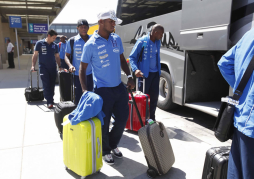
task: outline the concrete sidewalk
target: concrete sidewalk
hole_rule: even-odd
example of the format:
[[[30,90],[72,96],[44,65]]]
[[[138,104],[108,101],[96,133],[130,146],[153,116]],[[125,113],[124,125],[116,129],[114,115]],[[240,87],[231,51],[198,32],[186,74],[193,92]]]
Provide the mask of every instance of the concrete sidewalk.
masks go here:
[[[6,69],[8,64],[4,64],[4,69],[0,69],[0,95],[1,99],[0,104],[1,113],[0,148],[0,178],[3,179],[59,179],[71,179],[79,177],[70,171],[64,170],[63,157],[62,142],[59,137],[55,123],[53,110],[46,109],[46,101],[40,102],[26,103],[24,95],[24,89],[30,84],[29,80],[29,70],[31,66],[31,55],[21,55],[20,62],[21,69],[18,70],[17,58],[15,61],[16,69]],[[156,118],[163,122],[167,129],[175,155],[176,161],[171,170],[166,175],[156,178],[186,179],[197,179],[201,178],[206,150],[213,146],[221,146],[230,145],[230,142],[224,143],[218,142],[213,135],[212,131],[196,123],[192,116],[189,116],[188,109],[184,108],[180,108],[174,113],[169,113],[158,109],[156,113]],[[87,177],[88,179],[97,178],[95,179],[113,178],[142,179],[148,178],[146,174],[147,166],[137,133],[128,131],[125,131],[119,146],[124,155],[124,159],[115,159],[115,165],[111,166],[104,164],[101,173]],[[56,85],[55,94],[55,103],[59,102],[59,89]],[[196,113],[194,118],[198,118],[202,113]],[[185,110],[184,116],[179,117],[182,113],[181,109]],[[207,120],[214,120],[206,115]]]

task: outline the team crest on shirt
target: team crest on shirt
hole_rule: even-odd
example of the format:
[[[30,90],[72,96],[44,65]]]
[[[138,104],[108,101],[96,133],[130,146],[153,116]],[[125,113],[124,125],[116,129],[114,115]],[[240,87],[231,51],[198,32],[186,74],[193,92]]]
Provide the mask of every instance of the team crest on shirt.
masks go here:
[[[112,44],[113,47],[117,47],[117,41],[115,40],[111,40]]]
[[[55,45],[53,43],[52,48],[55,49]]]

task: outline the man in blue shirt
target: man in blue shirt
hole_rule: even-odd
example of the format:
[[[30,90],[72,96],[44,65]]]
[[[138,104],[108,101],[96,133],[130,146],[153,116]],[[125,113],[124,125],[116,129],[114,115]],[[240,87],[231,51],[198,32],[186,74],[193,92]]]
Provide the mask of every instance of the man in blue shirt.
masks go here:
[[[230,154],[229,157],[228,170],[227,179],[250,179],[254,178],[254,172],[253,168],[254,164],[254,103],[254,75],[253,72],[239,100],[239,104],[235,107],[234,118],[234,127],[235,127]],[[230,86],[232,87],[234,92],[238,86],[253,56],[254,52],[254,28],[253,28],[245,34],[239,41],[236,45],[231,48],[226,54],[224,54],[218,63],[219,68],[221,73]]]
[[[37,41],[32,59],[32,64],[31,71],[34,71],[35,65],[38,57],[39,55],[39,65],[40,75],[43,85],[43,90],[44,96],[47,101],[47,106],[48,108],[52,108],[54,103],[54,98],[53,100],[54,94],[56,75],[56,61],[60,70],[62,70],[61,65],[60,57],[59,57],[57,44],[54,43],[55,39],[56,39],[57,35],[56,31],[50,29],[47,33],[47,37],[44,39]]]
[[[57,44],[60,57],[61,61],[61,68],[68,69],[70,68],[68,66],[65,62],[65,58],[66,42],[66,36],[62,35],[60,38],[60,42]]]
[[[129,88],[133,89],[135,85],[123,54],[123,49],[122,42],[119,36],[113,33],[115,24],[120,24],[122,21],[116,17],[114,11],[106,11],[98,14],[98,18],[99,30],[94,32],[93,36],[87,42],[84,47],[81,59],[81,63],[79,71],[80,75],[79,76],[83,92],[87,92],[86,80],[85,75],[89,65],[91,64],[94,78],[95,87],[94,92],[102,97],[103,101],[103,105],[102,110],[105,114],[104,121],[104,125],[102,126],[103,154],[103,158],[106,163],[110,165],[114,164],[111,152],[118,158],[122,158],[122,154],[117,147],[123,133],[128,117],[129,111],[128,102],[129,100],[126,88],[121,81],[121,67],[128,76],[128,80],[127,84]],[[109,133],[109,126],[112,113],[114,113],[115,117],[114,127]]]
[[[79,68],[81,60],[82,50],[83,52],[83,47],[90,37],[87,33],[89,29],[89,25],[86,19],[79,19],[77,25],[77,29],[79,33],[79,34],[69,39],[67,43],[65,61],[69,67],[69,71],[72,72],[76,71],[75,72],[74,80],[75,90],[75,102],[77,105],[82,95],[82,90],[81,85],[79,79]],[[87,90],[89,91],[93,91],[93,80],[91,64],[90,66],[89,64],[86,72],[87,82]],[[73,57],[71,57],[71,51],[72,53],[71,44],[71,39],[74,38],[73,53]],[[70,59],[72,59],[72,63],[71,64]]]
[[[130,62],[132,70],[138,78],[139,82],[139,90],[144,92],[145,94],[149,94],[150,96],[150,118],[154,120],[155,120],[155,114],[159,93],[159,83],[161,71],[160,58],[160,50],[161,44],[160,40],[162,37],[164,32],[164,28],[160,25],[159,24],[155,24],[152,28],[151,33],[149,33],[145,36],[137,40],[136,44],[135,44],[129,57]],[[145,91],[143,91],[143,83],[141,82],[143,77],[145,77]],[[143,50],[141,59],[139,59],[142,48]]]

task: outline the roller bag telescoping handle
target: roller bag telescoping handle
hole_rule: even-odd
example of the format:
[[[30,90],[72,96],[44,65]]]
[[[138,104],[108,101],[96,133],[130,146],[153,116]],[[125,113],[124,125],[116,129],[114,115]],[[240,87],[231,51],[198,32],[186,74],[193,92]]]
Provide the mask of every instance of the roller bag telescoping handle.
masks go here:
[[[73,73],[69,72],[71,75],[71,99],[74,104],[75,104],[75,92],[74,79],[74,71]]]
[[[140,78],[136,78],[136,91],[139,91],[138,87],[139,81],[138,79]],[[143,93],[145,93],[145,78],[143,76]]]
[[[134,104],[138,117],[139,120],[142,128],[144,125],[142,121],[141,116],[139,111],[134,97],[132,92],[130,88],[128,88],[128,90],[131,95],[133,104]]]
[[[34,70],[34,72],[37,72],[37,90],[39,90],[39,70]],[[30,74],[31,88],[33,87],[32,84],[32,75],[33,71],[31,69]]]

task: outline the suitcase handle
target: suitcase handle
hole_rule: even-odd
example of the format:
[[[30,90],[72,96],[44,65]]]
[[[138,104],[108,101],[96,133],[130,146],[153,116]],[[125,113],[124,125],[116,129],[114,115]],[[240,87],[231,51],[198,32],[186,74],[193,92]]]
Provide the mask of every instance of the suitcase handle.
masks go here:
[[[138,77],[137,79],[136,77],[136,91],[140,91],[138,89],[139,78],[140,78],[142,77]],[[145,93],[145,78],[143,76],[143,93]]]
[[[31,87],[32,89],[32,74],[33,72],[37,72],[37,88],[39,91],[39,70],[33,70],[35,71],[30,71],[30,75]]]
[[[98,150],[98,154],[97,158],[100,158],[101,149],[100,140],[98,136],[97,138]]]
[[[74,73],[71,73],[70,71],[71,77],[71,97],[74,104],[75,104],[75,92],[74,79]]]
[[[138,117],[140,122],[142,128],[144,126],[142,121],[141,116],[139,111],[134,97],[130,88],[128,88],[128,91],[131,95],[133,104],[134,104]]]

